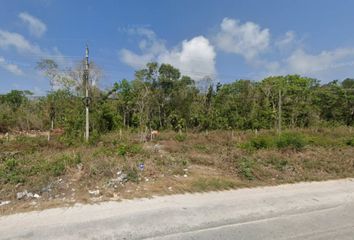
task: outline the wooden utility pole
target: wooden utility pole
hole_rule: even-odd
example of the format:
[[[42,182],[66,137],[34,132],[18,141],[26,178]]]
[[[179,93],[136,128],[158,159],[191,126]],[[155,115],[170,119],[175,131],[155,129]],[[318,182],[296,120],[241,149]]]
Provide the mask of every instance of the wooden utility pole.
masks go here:
[[[89,49],[87,45],[86,47],[85,66],[84,73],[84,77],[85,95],[85,99],[86,117],[86,121],[85,138],[86,142],[88,142],[89,138],[89,106],[90,102],[89,93]]]
[[[281,132],[282,114],[282,96],[281,89],[279,89],[279,93],[278,106],[278,134],[282,133]]]

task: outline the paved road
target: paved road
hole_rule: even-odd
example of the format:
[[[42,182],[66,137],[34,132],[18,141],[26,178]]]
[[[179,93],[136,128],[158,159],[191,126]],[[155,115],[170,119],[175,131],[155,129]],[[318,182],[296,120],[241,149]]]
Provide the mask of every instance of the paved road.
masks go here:
[[[118,239],[245,239],[249,240],[256,239],[268,240],[291,239],[319,240],[324,239],[354,239],[354,179],[336,181],[305,183],[270,187],[198,194],[192,194],[158,197],[151,199],[129,200],[121,202],[109,202],[98,205],[82,205],[69,208],[62,208],[0,217],[0,239]]]

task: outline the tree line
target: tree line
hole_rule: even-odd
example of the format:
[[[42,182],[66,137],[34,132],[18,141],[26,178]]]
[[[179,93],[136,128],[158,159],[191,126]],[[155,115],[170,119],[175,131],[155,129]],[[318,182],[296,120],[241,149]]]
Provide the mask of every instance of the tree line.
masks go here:
[[[260,81],[254,81],[242,79],[223,84],[207,80],[197,82],[187,76],[183,76],[178,69],[168,64],[148,63],[145,68],[136,71],[134,79],[130,80],[124,79],[115,83],[111,89],[107,90],[98,89],[97,84],[91,84],[90,93],[91,124],[90,131],[95,135],[124,128],[142,131],[149,129],[184,131],[188,130],[199,131],[217,129],[243,129],[302,128],[318,126],[343,125],[353,126],[354,120],[354,79],[348,78],[342,81],[335,80],[328,83],[322,84],[319,80],[298,75],[276,76],[268,77]],[[14,90],[0,96],[0,131],[4,132],[16,129],[31,129],[46,130],[50,129],[52,120],[55,128],[63,128],[67,136],[71,138],[79,138],[83,136],[84,122],[84,110],[82,82],[82,63],[72,69],[61,69],[54,61],[46,59],[38,63],[38,67],[47,77],[51,84],[51,89],[45,96],[33,97],[31,92],[27,91]],[[102,71],[93,63],[90,72],[91,80],[96,82],[100,79]]]

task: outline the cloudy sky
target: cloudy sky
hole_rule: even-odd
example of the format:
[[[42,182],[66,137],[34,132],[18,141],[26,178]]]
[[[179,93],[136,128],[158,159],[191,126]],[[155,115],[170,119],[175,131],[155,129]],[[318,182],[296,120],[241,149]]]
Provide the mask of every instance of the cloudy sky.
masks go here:
[[[180,69],[182,73],[198,80],[208,77],[224,83],[239,79],[247,79],[258,80],[270,75],[291,74],[295,73],[319,79],[323,82],[354,76],[354,13],[354,1],[348,0],[296,0],[243,0],[186,0],[170,1],[162,0],[144,1],[131,0],[127,1],[59,0],[2,0],[0,10],[0,92],[4,93],[12,89],[28,89],[39,95],[44,94],[49,88],[48,81],[35,69],[36,63],[42,58],[52,58],[65,68],[77,63],[83,56],[86,43],[90,46],[90,57],[104,70],[104,79],[100,82],[101,88],[109,88],[113,82],[126,78],[132,79],[135,70],[144,66],[147,62],[154,61],[171,64]]]

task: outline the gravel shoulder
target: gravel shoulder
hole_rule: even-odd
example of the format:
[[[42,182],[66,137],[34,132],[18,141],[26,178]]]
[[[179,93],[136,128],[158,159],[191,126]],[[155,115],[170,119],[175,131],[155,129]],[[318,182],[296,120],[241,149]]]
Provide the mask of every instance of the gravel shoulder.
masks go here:
[[[354,178],[322,182],[314,182],[282,185],[278,186],[205,193],[164,196],[147,199],[125,200],[121,202],[108,202],[91,205],[78,205],[68,208],[59,208],[11,215],[0,217],[0,239],[120,239],[165,238],[183,233],[201,231],[240,224],[268,220],[281,217],[305,214],[312,212],[326,211],[345,206],[353,206],[354,198]]]

